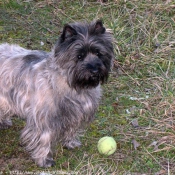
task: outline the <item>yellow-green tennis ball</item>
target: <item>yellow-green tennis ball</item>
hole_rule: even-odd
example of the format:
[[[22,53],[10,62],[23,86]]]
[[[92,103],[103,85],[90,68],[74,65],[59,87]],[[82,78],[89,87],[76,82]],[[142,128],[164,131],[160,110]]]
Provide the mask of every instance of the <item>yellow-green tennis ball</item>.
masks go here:
[[[97,147],[100,154],[103,154],[108,156],[112,154],[116,151],[116,142],[113,137],[105,136],[107,137],[102,137],[98,142],[98,143]]]

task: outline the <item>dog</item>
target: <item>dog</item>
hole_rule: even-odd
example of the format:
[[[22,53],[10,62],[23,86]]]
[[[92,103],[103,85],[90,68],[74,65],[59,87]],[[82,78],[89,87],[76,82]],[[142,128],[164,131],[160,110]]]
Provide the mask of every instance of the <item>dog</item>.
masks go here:
[[[81,146],[77,133],[81,129],[88,126],[94,120],[94,115],[98,107],[101,96],[101,89],[100,85],[106,82],[108,78],[114,56],[112,34],[104,26],[102,20],[97,20],[90,23],[84,22],[78,22],[67,24],[64,26],[59,38],[51,52],[47,52],[38,50],[29,50],[13,44],[4,43],[0,45],[0,129],[9,128],[12,124],[11,117],[16,116],[26,120],[26,124],[21,133],[21,142],[39,167],[49,167],[54,166],[53,154],[56,144],[60,143],[69,149]]]

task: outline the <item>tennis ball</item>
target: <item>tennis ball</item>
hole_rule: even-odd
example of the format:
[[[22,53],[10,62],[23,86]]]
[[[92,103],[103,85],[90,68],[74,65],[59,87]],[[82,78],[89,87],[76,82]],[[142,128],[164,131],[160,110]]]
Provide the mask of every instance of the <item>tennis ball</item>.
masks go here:
[[[116,151],[116,145],[117,147],[116,142],[114,139],[114,138],[107,136],[106,137],[102,137],[98,142],[98,143],[97,147],[100,154],[103,154],[108,156],[112,154]]]

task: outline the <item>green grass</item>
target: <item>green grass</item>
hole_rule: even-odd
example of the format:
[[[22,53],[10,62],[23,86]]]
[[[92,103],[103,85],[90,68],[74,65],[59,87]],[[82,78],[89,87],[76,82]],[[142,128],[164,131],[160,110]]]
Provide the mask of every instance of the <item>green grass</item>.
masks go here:
[[[70,22],[87,20],[90,21],[95,19],[102,18],[106,27],[112,29],[115,40],[114,45],[116,57],[113,71],[110,76],[109,81],[103,88],[103,97],[95,120],[87,130],[86,134],[81,138],[83,145],[80,149],[68,150],[62,149],[59,145],[54,158],[56,161],[56,166],[45,170],[37,167],[20,145],[19,136],[24,123],[19,120],[15,120],[12,129],[0,131],[0,172],[7,174],[14,170],[34,172],[40,171],[51,172],[57,171],[57,175],[63,172],[75,172],[78,174],[126,174],[131,174],[135,175],[144,174],[175,174],[175,121],[174,123],[175,115],[175,52],[175,3],[161,0],[150,1],[138,0],[127,1],[121,0],[116,1],[112,0],[102,4],[94,0],[88,1],[82,0],[72,1],[56,1],[52,0],[42,1],[19,1],[6,0],[0,2],[0,43],[7,42],[19,44],[30,49],[37,49],[50,50],[56,41],[64,24]],[[117,151],[113,155],[106,157],[99,154],[96,147],[99,139],[106,135],[114,137],[117,143]],[[140,145],[136,150],[134,147],[132,140],[136,140]],[[137,119],[139,127],[134,127],[132,122]],[[40,42],[44,43],[43,47]]]

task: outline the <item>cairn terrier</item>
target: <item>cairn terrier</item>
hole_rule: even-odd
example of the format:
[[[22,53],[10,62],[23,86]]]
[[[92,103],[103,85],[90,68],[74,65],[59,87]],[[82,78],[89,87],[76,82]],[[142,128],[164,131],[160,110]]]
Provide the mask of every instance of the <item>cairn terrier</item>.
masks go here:
[[[28,50],[16,45],[12,45],[5,43],[0,45],[0,129],[5,129],[12,125],[11,116],[18,116],[26,120],[26,124],[21,133],[21,140],[37,165],[41,167],[49,167],[54,165],[53,152],[55,145],[59,142],[65,147],[70,149],[81,145],[77,133],[79,129],[85,127],[94,119],[94,115],[99,103],[101,92],[100,84],[106,83],[110,69],[112,60],[114,56],[111,34],[105,28],[101,20],[89,23],[73,23],[65,25],[61,34],[54,48],[50,53],[38,50]]]

